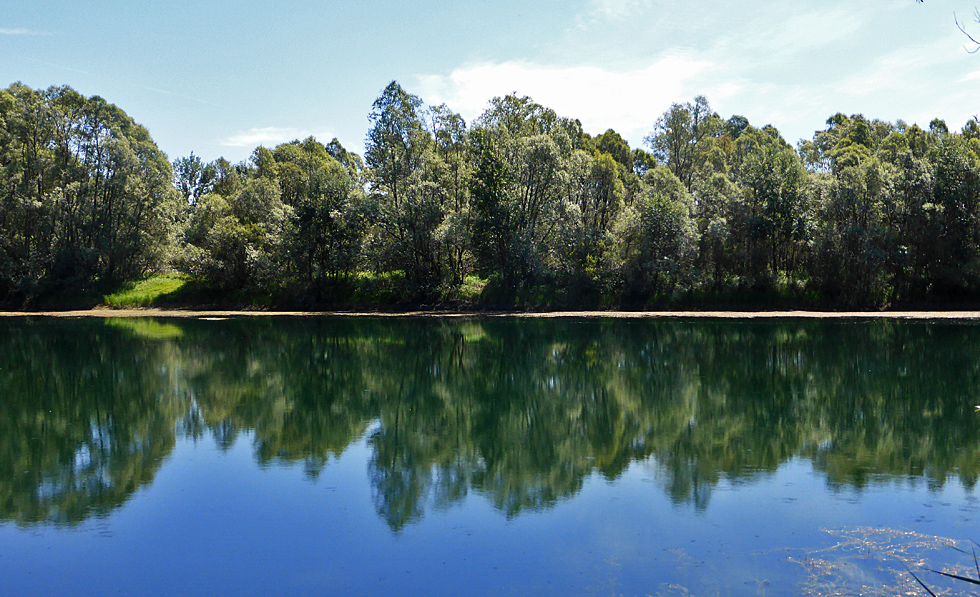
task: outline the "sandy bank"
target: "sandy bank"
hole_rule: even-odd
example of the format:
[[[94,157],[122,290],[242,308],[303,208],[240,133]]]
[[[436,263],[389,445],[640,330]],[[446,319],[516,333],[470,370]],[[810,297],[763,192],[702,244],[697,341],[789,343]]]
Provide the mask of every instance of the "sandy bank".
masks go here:
[[[681,318],[766,319],[800,318],[853,319],[966,320],[980,319],[980,311],[895,311],[873,312],[864,311],[846,312],[816,311],[563,311],[541,312],[462,312],[440,311],[374,312],[350,312],[328,311],[319,312],[240,310],[233,311],[211,310],[121,309],[96,308],[88,310],[58,311],[0,311],[0,317],[42,317],[65,318],[96,317],[102,318],[125,317],[194,318],[200,319],[242,317],[325,317],[444,317],[477,318],[519,317],[532,318],[641,318],[658,319]]]

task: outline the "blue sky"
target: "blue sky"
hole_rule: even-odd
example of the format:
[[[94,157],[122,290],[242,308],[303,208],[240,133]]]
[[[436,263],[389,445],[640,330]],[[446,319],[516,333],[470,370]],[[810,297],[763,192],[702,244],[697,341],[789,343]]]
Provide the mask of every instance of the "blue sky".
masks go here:
[[[468,0],[321,2],[282,0],[276,3],[241,0],[153,2],[106,0],[96,3],[37,0],[6,0],[0,15],[0,87],[19,81],[36,88],[67,84],[87,95],[101,95],[143,124],[171,159],[195,152],[207,161],[222,156],[234,161],[246,159],[257,144],[271,145],[312,135],[325,142],[336,136],[348,148],[362,153],[371,103],[392,79],[430,104],[446,103],[471,122],[493,97],[516,91],[581,122],[592,135],[613,127],[635,147],[670,103],[704,95],[723,117],[741,113],[757,126],[773,123],[790,143],[809,137],[835,112],[927,125],[933,117],[943,118],[954,131],[980,110],[980,54],[967,54],[954,14],[975,34],[980,34],[972,14],[979,1],[821,0],[735,2],[709,1],[612,0],[472,2]]]

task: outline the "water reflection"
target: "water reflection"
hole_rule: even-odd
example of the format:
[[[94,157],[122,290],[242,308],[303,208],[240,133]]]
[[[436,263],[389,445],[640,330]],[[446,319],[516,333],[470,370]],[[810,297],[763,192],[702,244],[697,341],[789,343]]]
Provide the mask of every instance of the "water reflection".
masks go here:
[[[179,438],[200,439],[209,435],[225,449],[249,431],[258,466],[299,465],[311,478],[366,434],[371,456],[367,466],[376,512],[396,531],[434,509],[451,507],[471,493],[481,495],[507,516],[548,507],[577,493],[590,474],[616,480],[632,462],[645,461],[674,503],[705,510],[720,480],[747,484],[794,458],[808,459],[833,491],[876,483],[925,483],[938,488],[953,478],[972,489],[980,473],[979,416],[972,413],[979,387],[980,326],[960,323],[749,321],[311,319],[263,318],[219,321],[87,320],[0,321],[0,521],[71,524],[112,511],[153,478]]]

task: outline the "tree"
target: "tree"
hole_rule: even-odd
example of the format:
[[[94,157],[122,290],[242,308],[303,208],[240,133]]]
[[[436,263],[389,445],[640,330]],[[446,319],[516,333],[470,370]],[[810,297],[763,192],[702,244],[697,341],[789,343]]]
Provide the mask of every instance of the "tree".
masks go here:
[[[432,181],[433,169],[432,138],[424,128],[420,112],[422,102],[418,97],[408,93],[396,82],[392,81],[374,103],[370,118],[372,125],[368,135],[366,157],[372,196],[376,202],[375,221],[370,246],[375,263],[383,267],[404,271],[406,278],[424,293],[437,284],[439,279],[437,245],[434,234],[442,219],[443,191]]]
[[[793,273],[800,264],[801,254],[806,241],[809,215],[806,192],[807,174],[799,156],[785,141],[774,127],[768,126],[759,129],[749,126],[737,138],[733,167],[733,178],[742,188],[745,211],[740,215],[743,238],[750,248],[747,263],[753,276],[758,277],[767,272],[771,277],[780,271]]]
[[[511,200],[508,193],[510,172],[493,136],[485,129],[476,129],[471,136],[474,156],[474,171],[470,186],[473,213],[472,242],[478,268],[487,273],[498,272],[509,278],[514,272],[513,255],[514,230],[510,207]]]
[[[634,163],[632,152],[627,142],[617,133],[613,129],[609,129],[604,133],[595,138],[594,142],[597,152],[607,154],[624,168],[632,171]]]
[[[932,241],[939,245],[935,261],[929,265],[929,276],[937,294],[944,295],[980,290],[980,213],[980,158],[971,148],[967,141],[960,136],[947,135],[943,137],[935,146],[931,160],[933,168],[933,201],[941,223],[939,235]]]
[[[631,150],[631,164],[633,172],[639,176],[643,176],[649,170],[657,166],[657,161],[654,156],[639,148]]]
[[[429,146],[430,139],[423,127],[419,112],[422,103],[419,97],[407,93],[397,82],[392,81],[374,102],[369,118],[371,125],[367,138],[365,158],[370,171],[370,184],[374,193],[384,195],[397,209],[403,202],[408,180],[421,165],[422,157]]]
[[[473,171],[472,152],[467,125],[463,118],[443,104],[431,108],[428,114],[430,121],[430,132],[434,140],[434,159],[432,164],[436,181],[446,194],[443,210],[443,218],[434,234],[440,246],[439,250],[440,268],[453,286],[461,284],[467,271],[472,267],[471,234],[473,213],[471,206],[471,186]]]
[[[484,266],[503,275],[509,285],[532,282],[546,270],[553,237],[560,222],[563,181],[568,158],[582,138],[581,124],[559,116],[552,110],[534,102],[531,98],[510,95],[492,99],[489,108],[477,119],[474,134],[477,162],[474,185],[474,244],[491,243],[474,248],[484,259],[492,254],[494,263],[483,261]]]
[[[180,193],[187,204],[194,204],[199,198],[212,191],[217,175],[217,170],[213,164],[204,164],[200,157],[192,152],[189,157],[180,158],[173,161],[174,185]]]
[[[4,231],[0,245],[0,299],[13,293],[24,296],[65,284],[111,283],[137,276],[164,265],[170,256],[179,203],[169,162],[150,137],[148,131],[115,106],[96,96],[85,98],[69,87],[54,87],[38,92],[16,82],[0,95],[2,130],[0,134],[0,164],[5,180],[0,186],[5,191],[0,216]]]
[[[658,167],[648,172],[644,177],[647,189],[633,205],[623,210],[616,223],[616,269],[620,274],[626,296],[655,296],[668,297],[676,290],[686,287],[693,273],[692,267],[697,245],[697,230],[691,215],[693,200],[681,181],[667,167]]]
[[[710,138],[721,130],[721,121],[711,110],[706,98],[698,95],[692,103],[680,104],[675,103],[656,121],[653,131],[645,137],[644,141],[648,144],[659,163],[665,164],[684,185],[689,192],[693,189],[695,174],[707,158],[707,151]]]
[[[327,280],[350,275],[358,265],[360,245],[366,225],[365,198],[360,186],[357,167],[349,167],[360,162],[356,155],[346,151],[335,138],[328,147],[310,137],[301,142],[297,141],[277,146],[272,153],[277,164],[283,201],[294,209],[295,219],[291,236],[287,241],[292,264],[307,281],[319,291]],[[340,155],[349,165],[345,166],[332,155]]]

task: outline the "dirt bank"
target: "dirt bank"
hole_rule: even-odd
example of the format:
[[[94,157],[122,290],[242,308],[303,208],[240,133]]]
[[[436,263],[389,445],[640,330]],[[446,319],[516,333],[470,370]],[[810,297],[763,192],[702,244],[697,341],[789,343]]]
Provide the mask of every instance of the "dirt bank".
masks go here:
[[[892,311],[876,312],[780,311],[562,311],[540,312],[461,312],[439,311],[373,312],[332,312],[268,311],[261,310],[211,311],[148,309],[117,309],[98,308],[89,310],[57,311],[0,311],[0,317],[47,317],[64,318],[97,317],[105,318],[120,317],[199,318],[261,317],[266,316],[289,317],[451,317],[474,318],[507,317],[550,318],[647,318],[656,319],[679,318],[771,319],[784,318],[865,319],[958,320],[980,319],[980,311]]]

